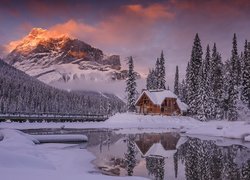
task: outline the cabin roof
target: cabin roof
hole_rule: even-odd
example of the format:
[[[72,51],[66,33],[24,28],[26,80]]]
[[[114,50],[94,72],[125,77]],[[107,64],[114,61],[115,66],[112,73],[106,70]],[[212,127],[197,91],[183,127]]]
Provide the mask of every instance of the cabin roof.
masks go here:
[[[177,99],[177,103],[179,107],[181,110],[182,111],[187,111],[188,107],[185,103],[181,102],[175,94],[169,90],[144,90],[141,94],[137,100],[135,104],[139,103],[138,102],[145,93],[155,105],[161,105],[166,98],[173,98]]]
[[[155,142],[145,154],[145,156],[150,156],[154,155],[153,156],[155,155],[165,157],[173,157],[174,153],[176,153],[176,150],[166,150],[160,142],[156,143]]]

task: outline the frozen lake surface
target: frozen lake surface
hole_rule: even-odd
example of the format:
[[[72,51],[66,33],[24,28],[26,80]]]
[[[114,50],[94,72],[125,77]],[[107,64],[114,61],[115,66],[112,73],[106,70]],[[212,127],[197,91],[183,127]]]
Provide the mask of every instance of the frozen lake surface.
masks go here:
[[[139,176],[154,179],[241,179],[250,179],[250,144],[242,141],[216,137],[196,136],[190,137],[181,135],[176,132],[150,133],[135,133],[129,134],[121,133],[118,131],[107,129],[102,130],[98,129],[74,130],[70,129],[58,130],[49,129],[45,130],[25,130],[32,134],[56,134],[60,133],[65,134],[85,134],[88,138],[88,142],[80,145],[79,148],[87,148],[87,150],[94,154],[96,158],[92,162],[96,168],[96,172],[111,176],[127,176],[128,172],[128,163],[126,163],[127,155],[131,149],[129,141],[133,141],[134,155],[134,160],[129,160],[135,162],[135,165],[131,168],[134,176]]]

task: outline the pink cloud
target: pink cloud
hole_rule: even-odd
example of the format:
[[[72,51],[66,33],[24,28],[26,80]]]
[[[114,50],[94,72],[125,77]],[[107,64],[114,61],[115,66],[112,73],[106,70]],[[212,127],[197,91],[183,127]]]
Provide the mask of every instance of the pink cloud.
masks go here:
[[[175,14],[170,12],[168,7],[160,4],[153,4],[145,7],[141,5],[137,4],[131,4],[133,5],[122,6],[119,13],[115,15],[106,18],[100,22],[95,25],[92,25],[72,19],[64,23],[58,24],[50,28],[50,30],[57,31],[63,33],[67,33],[74,37],[81,39],[94,44],[102,46],[107,45],[119,46],[123,47],[134,44],[138,44],[144,42],[149,42],[151,39],[155,24],[164,19],[166,21],[172,20]]]

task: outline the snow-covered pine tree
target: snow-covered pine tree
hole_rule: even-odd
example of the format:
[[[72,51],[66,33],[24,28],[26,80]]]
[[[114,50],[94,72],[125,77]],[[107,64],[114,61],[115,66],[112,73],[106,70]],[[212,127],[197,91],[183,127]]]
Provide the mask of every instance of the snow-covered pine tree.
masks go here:
[[[127,63],[129,68],[128,71],[128,77],[126,81],[126,85],[127,99],[127,110],[130,112],[134,112],[136,110],[135,105],[136,97],[137,93],[136,88],[136,75],[134,69],[134,65],[132,56],[131,55],[128,59],[128,63]]]
[[[214,97],[211,85],[211,61],[210,48],[208,44],[207,46],[206,53],[204,61],[203,70],[204,87],[205,99],[206,103],[205,101],[204,105],[206,117],[207,119],[211,119],[213,118],[212,115],[215,108],[213,101],[214,100],[213,96]]]
[[[151,76],[152,80],[152,88],[153,90],[158,89],[158,83],[159,85],[158,80],[158,74],[156,70],[154,69],[152,69],[152,78]]]
[[[224,101],[223,94],[223,82],[224,84],[223,75],[223,66],[222,59],[220,54],[217,54],[217,64],[215,73],[217,76],[215,83],[215,87],[214,96],[216,101],[215,102],[215,106],[216,114],[215,118],[218,119],[222,119],[223,117],[223,99]]]
[[[228,120],[231,121],[236,121],[238,118],[237,106],[238,94],[237,86],[235,85],[230,85],[229,88],[229,94],[228,105],[229,103],[228,112]]]
[[[186,103],[189,104],[191,103],[191,97],[190,99],[191,93],[189,90],[191,89],[190,86],[191,77],[190,76],[190,66],[189,62],[188,62],[186,70],[186,77],[185,75],[186,81],[185,80],[186,84],[186,88],[187,92],[186,97]]]
[[[211,94],[214,110],[212,114],[213,116],[211,117],[218,119],[222,119],[223,117],[223,76],[223,64],[221,59],[221,55],[217,52],[216,44],[214,43],[213,51],[211,61],[211,84],[212,91]]]
[[[154,74],[154,71],[150,69],[149,68],[149,72],[146,80],[146,86],[147,90],[151,90],[154,89],[154,81],[153,83],[154,77],[153,78]]]
[[[218,54],[216,44],[215,42],[212,49],[212,52],[210,64],[210,83],[211,95],[210,93],[211,99],[212,110],[210,118],[213,119],[215,119],[216,115],[216,97],[214,96],[216,96],[215,92],[216,94],[216,88],[215,90],[216,86],[215,87],[216,78],[217,78],[215,73],[217,68],[217,60]]]
[[[231,77],[230,76],[230,60],[226,60],[223,68],[223,79],[224,83],[223,84],[223,117],[224,119],[228,119],[229,103],[229,86]]]
[[[198,98],[199,80],[199,73],[202,63],[202,53],[203,55],[201,43],[198,34],[196,34],[195,37],[192,49],[191,58],[189,64],[189,73],[187,82],[188,84],[188,100],[189,110],[192,115],[196,115],[198,110]]]
[[[238,57],[236,60],[236,84],[239,90],[242,82],[242,67],[243,61],[242,63],[242,58],[240,58],[239,54]]]
[[[179,73],[178,66],[176,66],[175,78],[174,85],[174,92],[179,98]]]
[[[234,34],[233,40],[233,44],[232,55],[230,61],[230,77],[229,86],[228,109],[228,120],[233,121],[237,120],[238,118],[237,106],[238,94],[238,88],[237,83],[238,85],[237,78],[238,80],[237,64],[238,58],[237,41],[236,34]]]
[[[159,69],[158,74],[159,72],[158,76],[159,80],[158,89],[166,89],[166,84],[165,86],[166,80],[165,65],[165,60],[164,55],[162,50],[161,53],[159,60]]]
[[[133,137],[129,136],[129,138],[127,140],[127,153],[125,153],[125,157],[126,167],[128,175],[128,176],[132,176],[133,174],[133,170],[136,165],[136,150],[135,145],[133,139]]]
[[[243,69],[242,84],[242,91],[241,98],[244,104],[245,103],[248,107],[250,110],[250,42],[247,43],[247,40],[246,43],[248,45],[245,45],[244,56],[244,65]]]
[[[187,86],[185,80],[183,79],[180,85],[179,92],[179,97],[182,102],[187,103]]]
[[[157,58],[155,66],[155,71],[154,72],[156,83],[155,84],[155,88],[153,89],[159,89],[160,79],[160,60],[161,59]]]
[[[201,69],[200,67],[199,78],[199,83],[198,96],[197,94],[198,98],[197,100],[199,105],[197,108],[197,118],[201,121],[205,121],[207,120],[206,113],[206,109],[207,105],[206,107],[207,100],[206,102],[207,97],[205,96],[207,96],[205,88],[205,84],[206,82],[204,74],[205,71],[204,64],[203,62]]]

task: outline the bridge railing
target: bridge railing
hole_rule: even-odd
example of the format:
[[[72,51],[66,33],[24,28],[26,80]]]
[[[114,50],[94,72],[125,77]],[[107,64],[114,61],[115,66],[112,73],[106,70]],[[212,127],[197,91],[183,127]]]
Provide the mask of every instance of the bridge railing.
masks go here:
[[[106,119],[111,116],[108,114],[71,114],[53,113],[33,113],[35,114],[27,113],[20,113],[17,112],[13,113],[0,113],[0,118],[67,118],[72,119],[76,118],[81,119],[79,118],[98,119]]]

